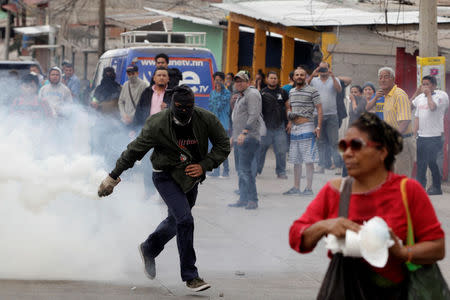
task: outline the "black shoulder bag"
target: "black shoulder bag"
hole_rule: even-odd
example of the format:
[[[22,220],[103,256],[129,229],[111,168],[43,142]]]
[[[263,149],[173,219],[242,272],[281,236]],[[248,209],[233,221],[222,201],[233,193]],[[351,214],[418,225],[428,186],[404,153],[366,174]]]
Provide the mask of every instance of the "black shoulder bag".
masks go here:
[[[342,253],[337,253],[333,255],[317,297],[318,300],[336,300],[340,299],[351,300],[391,300],[406,299],[404,284],[397,284],[391,283],[390,286],[381,286],[375,282],[382,276],[375,273],[362,258],[348,257],[344,257]],[[341,186],[339,208],[339,217],[347,217],[353,181],[353,177],[344,177]],[[383,278],[384,282],[391,282]]]

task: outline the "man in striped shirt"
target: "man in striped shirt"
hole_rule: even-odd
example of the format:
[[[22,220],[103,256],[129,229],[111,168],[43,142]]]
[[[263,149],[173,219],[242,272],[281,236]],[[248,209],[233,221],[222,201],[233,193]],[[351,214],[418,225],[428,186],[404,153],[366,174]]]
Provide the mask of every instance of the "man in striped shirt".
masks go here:
[[[393,69],[388,67],[379,68],[378,74],[379,82],[379,88],[383,91],[385,100],[383,108],[383,113],[384,121],[386,122],[401,133],[403,138],[403,149],[401,153],[397,155],[394,167],[394,172],[398,174],[402,174],[410,177],[412,174],[413,166],[416,159],[416,148],[415,141],[413,136],[412,123],[411,103],[405,91],[395,85],[395,73]]]
[[[294,164],[294,186],[289,190],[282,194],[287,195],[313,195],[312,188],[312,184],[314,169],[314,162],[318,159],[316,141],[320,136],[320,129],[322,122],[322,106],[318,91],[313,87],[306,83],[306,78],[307,72],[303,69],[299,68],[294,71],[294,78],[295,87],[290,90],[289,99],[286,103],[286,108],[289,120],[288,127],[290,131],[291,140],[289,152],[289,162]],[[300,182],[303,162],[306,166],[306,174],[307,182],[306,187],[302,193],[300,190]],[[316,108],[318,115],[318,126],[314,128],[314,118],[313,113]]]

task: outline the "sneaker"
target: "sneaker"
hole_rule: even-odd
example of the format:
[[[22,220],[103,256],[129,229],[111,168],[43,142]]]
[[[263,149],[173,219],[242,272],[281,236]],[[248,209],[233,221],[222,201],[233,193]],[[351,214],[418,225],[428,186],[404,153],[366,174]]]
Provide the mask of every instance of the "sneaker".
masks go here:
[[[309,196],[314,195],[313,191],[310,189],[306,189],[300,194],[304,196]]]
[[[238,200],[236,203],[228,204],[228,207],[242,207],[247,206],[247,201],[242,201]]]
[[[253,210],[257,208],[258,208],[258,203],[255,201],[248,201],[248,203],[246,207],[244,208],[248,210]]]
[[[442,195],[442,190],[440,188],[430,187],[431,188],[427,189],[427,194],[430,195]]]
[[[144,243],[141,243],[138,248],[142,260],[144,264],[144,272],[147,277],[152,280],[154,279],[156,275],[155,260],[153,257],[146,255],[145,254],[144,247]]]
[[[288,195],[301,194],[301,192],[298,188],[292,187],[291,189],[283,193],[283,195]]]
[[[187,288],[191,290],[196,292],[203,291],[211,287],[210,284],[207,283],[202,279],[198,277],[188,281],[186,283]]]
[[[288,176],[285,174],[278,174],[277,177],[279,179],[288,179]]]

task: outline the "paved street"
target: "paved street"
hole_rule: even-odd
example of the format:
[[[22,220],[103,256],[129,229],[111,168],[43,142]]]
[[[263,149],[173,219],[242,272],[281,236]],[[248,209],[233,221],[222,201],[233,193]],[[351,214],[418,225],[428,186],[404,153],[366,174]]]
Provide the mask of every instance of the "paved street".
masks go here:
[[[147,280],[143,273],[136,249],[137,244],[126,245],[134,256],[126,274],[119,279],[106,281],[86,281],[79,278],[75,281],[16,280],[10,279],[0,280],[0,299],[66,299],[251,299],[314,299],[329,261],[322,242],[312,254],[301,255],[291,250],[288,244],[288,231],[292,221],[302,213],[312,197],[303,197],[281,196],[282,192],[290,188],[292,184],[292,168],[289,164],[288,180],[278,180],[275,175],[273,154],[269,151],[267,163],[262,176],[258,176],[257,181],[260,203],[259,209],[254,211],[227,207],[228,203],[234,202],[238,197],[232,192],[237,186],[237,178],[234,171],[230,179],[209,178],[201,187],[194,213],[196,222],[195,241],[200,275],[212,284],[212,289],[194,295],[186,289],[179,276],[178,258],[175,240],[171,241],[157,260],[157,278],[153,281]],[[450,232],[450,198],[448,192],[442,196],[433,196],[432,199],[445,231]],[[335,175],[333,170],[324,174],[316,175],[313,189],[316,193],[324,183]],[[450,281],[450,259],[446,258],[440,265],[445,277]],[[156,211],[164,211],[164,207],[155,200],[151,205]],[[447,249],[450,248],[449,239],[447,239]]]

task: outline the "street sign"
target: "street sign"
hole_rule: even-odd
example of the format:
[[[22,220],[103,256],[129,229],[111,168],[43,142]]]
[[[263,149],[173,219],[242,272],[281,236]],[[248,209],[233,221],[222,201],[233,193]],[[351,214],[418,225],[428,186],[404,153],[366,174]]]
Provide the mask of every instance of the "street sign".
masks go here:
[[[416,56],[417,66],[417,86],[421,86],[422,78],[425,76],[430,75],[435,77],[437,81],[437,89],[445,91],[445,74],[446,76],[445,67],[445,57],[441,56],[442,57],[422,57]]]

